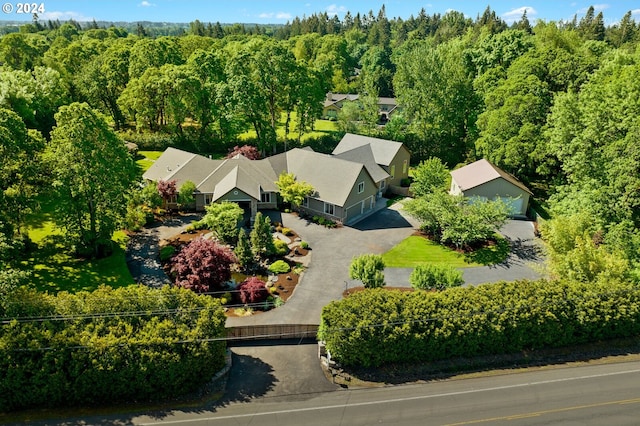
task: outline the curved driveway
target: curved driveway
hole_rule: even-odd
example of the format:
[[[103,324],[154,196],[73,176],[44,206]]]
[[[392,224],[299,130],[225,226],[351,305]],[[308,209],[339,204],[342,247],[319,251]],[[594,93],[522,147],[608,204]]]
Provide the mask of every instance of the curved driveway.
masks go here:
[[[383,253],[413,233],[416,222],[402,215],[399,211],[392,207],[375,213],[352,227],[329,229],[308,222],[290,214],[285,214],[275,220],[281,221],[283,225],[296,231],[302,239],[308,242],[311,248],[311,262],[295,290],[294,294],[285,305],[273,310],[248,317],[229,317],[226,323],[227,327],[260,324],[319,324],[322,308],[331,301],[341,299],[346,285],[355,285],[348,277],[349,264],[354,256],[366,253]]]

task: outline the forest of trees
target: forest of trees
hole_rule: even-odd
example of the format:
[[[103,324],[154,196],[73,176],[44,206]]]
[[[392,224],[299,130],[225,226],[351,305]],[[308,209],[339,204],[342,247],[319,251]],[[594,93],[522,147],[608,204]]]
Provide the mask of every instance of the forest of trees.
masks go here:
[[[353,131],[407,143],[415,162],[435,156],[451,167],[483,157],[510,172],[530,186],[541,201],[549,200],[552,215],[586,214],[589,222],[582,227],[597,242],[636,261],[637,229],[640,224],[640,154],[637,142],[640,132],[640,27],[629,12],[615,25],[605,26],[603,14],[591,7],[583,17],[564,22],[530,22],[525,14],[509,26],[489,8],[473,20],[456,11],[431,15],[422,10],[407,19],[387,18],[384,6],[377,13],[347,14],[341,19],[322,13],[297,19],[280,26],[221,25],[195,21],[171,35],[151,32],[142,22],[125,28],[92,23],[34,21],[0,37],[0,138],[4,161],[0,171],[1,198],[0,222],[8,240],[20,234],[21,218],[33,199],[55,172],[55,163],[32,161],[55,151],[51,145],[69,124],[56,122],[60,107],[77,103],[73,109],[92,117],[89,108],[102,113],[111,130],[103,129],[104,134],[162,149],[171,144],[204,153],[225,153],[238,142],[238,136],[250,130],[256,134],[254,143],[263,153],[283,150],[287,139],[297,139],[314,128],[327,92],[361,94],[361,113]],[[375,126],[376,114],[367,114],[373,97],[394,96],[403,109],[384,127]],[[284,140],[276,132],[286,119]]]

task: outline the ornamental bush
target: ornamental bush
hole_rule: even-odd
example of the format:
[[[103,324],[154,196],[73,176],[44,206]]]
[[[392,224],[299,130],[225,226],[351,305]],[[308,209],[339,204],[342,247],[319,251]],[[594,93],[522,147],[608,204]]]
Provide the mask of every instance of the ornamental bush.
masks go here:
[[[385,286],[383,270],[385,266],[382,256],[373,254],[364,254],[353,259],[350,266],[349,275],[351,279],[361,280],[365,288],[375,288]]]
[[[249,277],[240,284],[239,284],[237,288],[241,303],[245,304],[253,304],[265,301],[269,295],[269,293],[265,286],[265,282],[256,277]]]
[[[464,282],[462,272],[451,266],[447,265],[440,265],[426,264],[424,265],[418,265],[412,272],[409,278],[410,285],[415,289],[428,290],[443,290],[447,288],[461,286]]]
[[[285,273],[289,272],[291,268],[290,268],[289,264],[282,260],[278,260],[270,265],[268,268],[269,271],[275,274],[278,274]]]
[[[290,250],[289,249],[288,244],[284,241],[278,239],[274,239],[275,253],[276,255],[280,256],[284,256],[288,254]]]
[[[539,280],[453,288],[440,292],[396,292],[379,289],[356,293],[345,299],[332,302],[323,309],[318,337],[324,341],[333,358],[346,365],[377,366],[390,363],[426,362],[450,358],[509,353],[551,347],[558,347],[608,339],[636,336],[640,333],[640,289],[633,283],[603,280],[595,283]]]
[[[210,381],[225,364],[225,342],[213,340],[225,336],[225,314],[216,299],[174,287],[165,287],[157,291],[142,285],[114,289],[104,286],[93,292],[81,292],[74,294],[63,292],[53,295],[22,287],[4,295],[9,303],[0,305],[0,316],[6,318],[22,318],[0,325],[0,412],[36,407],[84,406],[94,404],[167,399],[194,392]],[[41,321],[30,321],[24,317],[41,317]]]
[[[186,245],[174,257],[171,273],[175,278],[175,285],[192,290],[199,293],[223,289],[223,284],[231,278],[230,266],[236,261],[234,253],[227,247],[214,240],[202,238],[197,238]]]

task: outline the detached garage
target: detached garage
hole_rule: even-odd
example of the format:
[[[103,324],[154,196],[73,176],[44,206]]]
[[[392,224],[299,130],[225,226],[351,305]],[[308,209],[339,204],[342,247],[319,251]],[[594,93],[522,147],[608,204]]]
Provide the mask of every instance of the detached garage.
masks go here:
[[[483,159],[451,172],[452,179],[450,193],[454,195],[462,195],[468,198],[477,197],[484,199],[494,199],[501,198],[511,206],[513,216],[525,216],[532,193],[525,185],[510,174],[502,170],[485,159]]]

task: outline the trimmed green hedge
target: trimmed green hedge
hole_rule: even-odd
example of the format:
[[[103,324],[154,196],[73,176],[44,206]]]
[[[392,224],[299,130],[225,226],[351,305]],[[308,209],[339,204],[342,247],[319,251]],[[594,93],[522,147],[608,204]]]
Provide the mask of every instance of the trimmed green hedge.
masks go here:
[[[542,280],[495,284],[464,288],[454,288],[435,293],[415,292],[408,293],[377,289],[356,293],[343,300],[332,302],[323,309],[318,337],[325,342],[334,359],[346,365],[377,366],[389,363],[425,362],[451,358],[516,352],[521,350],[563,346],[620,337],[630,337],[640,334],[640,289],[635,284],[614,282],[585,284],[579,283],[549,282]]]
[[[0,318],[14,318],[1,325],[0,346],[0,412],[30,407],[52,407],[124,401],[145,401],[169,398],[197,390],[209,381],[225,364],[225,341],[202,341],[225,336],[225,316],[217,299],[198,295],[188,290],[166,287],[157,291],[140,285],[115,289],[102,287],[95,291],[72,294],[62,292],[55,296],[24,288],[0,298]]]

